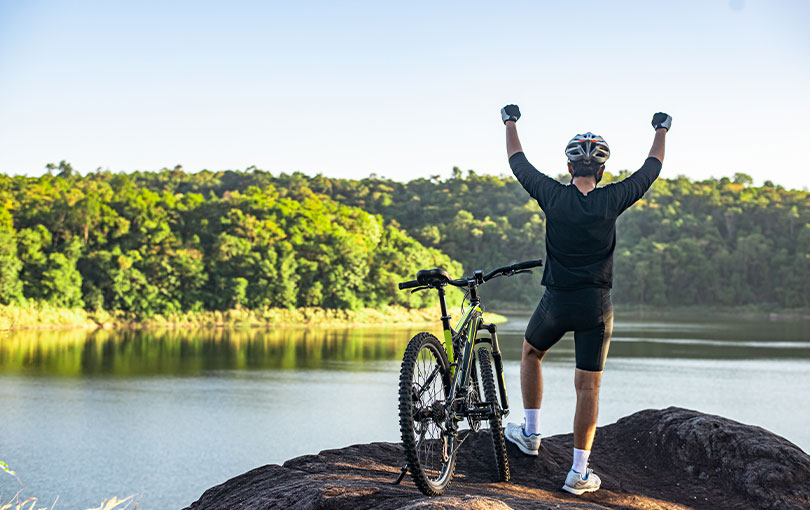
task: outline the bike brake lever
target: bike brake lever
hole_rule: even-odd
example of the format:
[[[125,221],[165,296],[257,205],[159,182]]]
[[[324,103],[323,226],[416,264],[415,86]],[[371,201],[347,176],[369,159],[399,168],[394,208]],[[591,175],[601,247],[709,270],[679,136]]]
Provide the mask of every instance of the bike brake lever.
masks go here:
[[[514,271],[507,276],[511,276],[524,273],[532,273],[532,271],[528,269],[525,269],[523,270]]]
[[[422,286],[424,287],[419,287],[412,290],[411,293],[413,293],[424,290],[431,288],[427,286]]]

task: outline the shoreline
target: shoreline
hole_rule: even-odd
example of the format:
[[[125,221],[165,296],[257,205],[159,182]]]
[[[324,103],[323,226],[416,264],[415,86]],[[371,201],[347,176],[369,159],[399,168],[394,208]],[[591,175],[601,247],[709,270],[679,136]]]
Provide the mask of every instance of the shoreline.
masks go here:
[[[47,330],[152,329],[243,328],[382,327],[417,327],[439,323],[437,309],[411,309],[395,306],[389,306],[378,309],[366,308],[355,310],[328,309],[313,307],[291,309],[241,310],[188,312],[138,319],[119,311],[90,313],[82,309],[63,309],[40,303],[27,303],[22,305],[0,305],[0,331]],[[700,319],[746,319],[776,321],[783,320],[810,320],[810,309],[774,309],[758,306],[720,307],[675,306],[662,309],[645,305],[615,305],[616,316],[631,318],[681,318],[685,315]],[[528,316],[534,312],[533,308],[495,307],[487,313],[488,320],[497,323],[505,322],[508,315]]]
[[[409,309],[397,306],[388,306],[377,309],[369,308],[354,310],[329,309],[314,307],[291,309],[277,309],[255,310],[238,309],[219,311],[185,312],[165,316],[157,315],[149,318],[137,319],[120,312],[105,312],[91,313],[81,309],[62,309],[43,304],[30,303],[22,305],[0,305],[0,331],[84,330],[112,329],[123,330],[146,329],[244,328],[283,328],[288,329],[322,327],[419,327],[429,324],[440,325],[438,309]],[[498,323],[506,321],[506,317],[495,313],[488,313],[489,320]]]

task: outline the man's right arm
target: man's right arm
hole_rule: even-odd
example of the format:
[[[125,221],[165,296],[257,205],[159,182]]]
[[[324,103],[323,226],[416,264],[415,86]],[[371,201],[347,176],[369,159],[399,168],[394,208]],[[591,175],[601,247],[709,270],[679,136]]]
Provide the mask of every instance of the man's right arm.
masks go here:
[[[655,130],[655,135],[652,147],[648,156],[658,159],[662,164],[664,158],[666,133],[671,126],[672,118],[667,114],[658,111],[653,117],[652,124]]]
[[[642,167],[630,176],[622,181],[613,185],[615,195],[616,207],[619,214],[631,206],[643,196],[659,175],[663,163],[665,148],[665,139],[672,120],[668,114],[658,112],[654,115],[652,123],[655,130],[654,140],[647,159]]]

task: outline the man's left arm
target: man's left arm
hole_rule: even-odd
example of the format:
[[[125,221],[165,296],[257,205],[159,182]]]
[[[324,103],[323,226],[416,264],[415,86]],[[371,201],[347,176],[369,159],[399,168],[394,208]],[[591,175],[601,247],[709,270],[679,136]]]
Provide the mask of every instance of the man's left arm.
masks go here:
[[[528,161],[524,153],[517,133],[516,122],[520,117],[520,111],[516,105],[508,105],[501,110],[502,118],[506,128],[506,146],[510,167],[520,183],[529,194],[544,208],[549,202],[551,194],[555,188],[562,185],[540,172],[532,165]]]
[[[506,127],[506,142],[508,159],[510,158],[515,154],[523,151],[517,132],[516,123],[520,116],[520,112],[517,105],[508,105],[501,110],[502,118]]]

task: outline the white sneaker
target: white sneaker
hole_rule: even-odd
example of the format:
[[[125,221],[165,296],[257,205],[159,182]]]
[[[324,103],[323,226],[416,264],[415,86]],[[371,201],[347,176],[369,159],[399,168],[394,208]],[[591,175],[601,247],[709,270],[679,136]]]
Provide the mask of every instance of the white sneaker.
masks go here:
[[[541,434],[534,434],[526,435],[525,432],[524,425],[519,425],[509,422],[506,427],[504,433],[505,438],[517,446],[525,454],[533,456],[537,456],[541,440]]]
[[[566,477],[565,483],[562,489],[568,492],[576,495],[580,495],[586,492],[593,492],[599,489],[601,484],[601,479],[595,474],[594,474],[592,469],[588,469],[584,478],[581,473],[580,473],[571,469],[568,473]]]

